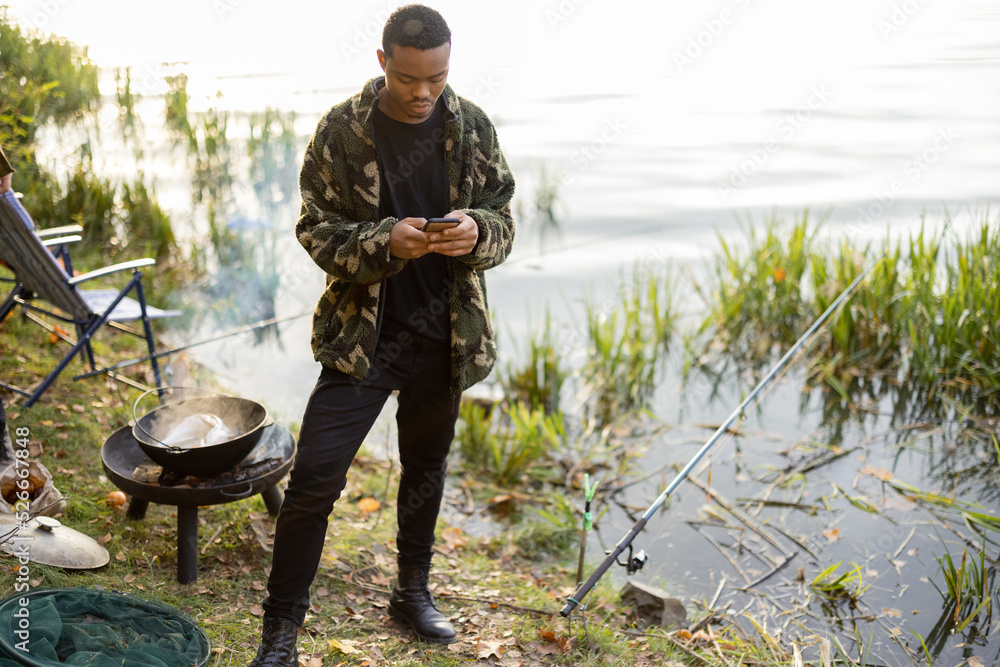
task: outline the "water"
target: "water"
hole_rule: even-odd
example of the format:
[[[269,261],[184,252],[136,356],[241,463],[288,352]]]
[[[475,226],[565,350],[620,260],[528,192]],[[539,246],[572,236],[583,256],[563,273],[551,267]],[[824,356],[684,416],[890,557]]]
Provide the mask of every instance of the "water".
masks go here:
[[[877,242],[916,229],[925,210],[931,225],[940,225],[947,210],[960,228],[998,200],[1000,135],[1000,1],[845,0],[839,3],[751,0],[685,3],[514,0],[501,6],[437,1],[454,32],[451,84],[490,112],[518,181],[517,206],[529,210],[544,168],[559,184],[556,211],[562,223],[562,239],[541,248],[526,215],[508,264],[489,272],[490,293],[504,362],[517,359],[527,332],[548,306],[565,342],[582,329],[582,298],[610,299],[620,272],[636,262],[699,277],[720,236],[739,245],[742,225],[770,214],[797,216],[804,207],[831,213],[822,235]],[[810,442],[856,450],[808,475],[809,484],[774,490],[772,496],[821,509],[760,508],[761,516],[802,539],[815,555],[782,542],[797,554],[760,594],[734,592],[743,583],[730,563],[688,524],[703,512],[705,493],[685,484],[639,539],[654,559],[642,576],[688,599],[712,597],[721,575],[730,578],[721,600],[781,622],[771,605],[788,610],[805,598],[794,572],[804,567],[807,579],[840,560],[862,564],[868,609],[807,607],[803,613],[834,618],[824,625],[849,647],[854,625],[875,635],[875,656],[887,665],[912,663],[892,640],[894,627],[910,647],[920,647],[910,630],[933,639],[943,665],[978,652],[987,664],[1000,660],[996,625],[988,648],[960,646],[961,636],[949,637],[934,579],[945,539],[952,554],[962,555],[954,534],[934,535],[929,514],[860,470],[885,468],[901,479],[997,507],[996,481],[982,461],[990,452],[949,423],[904,430],[882,413],[847,422],[830,419],[819,391],[802,397],[800,379],[790,378],[769,393],[736,440],[720,443],[712,464],[712,482],[727,499],[761,497],[770,466],[785,467]],[[190,209],[190,173],[160,127],[164,74],[187,72],[193,111],[216,106],[238,114],[270,107],[295,112],[300,152],[319,115],[378,72],[374,51],[388,4],[181,0],[162,7],[108,0],[11,3],[13,17],[89,45],[91,55],[101,66],[131,66],[145,126],[141,164],[129,145],[114,141],[115,110],[104,111],[105,140],[94,158],[101,174],[130,176],[141,166],[185,236],[204,234],[203,214]],[[280,339],[251,348],[243,337],[190,351],[236,393],[260,401],[284,421],[296,421],[319,371],[308,350],[309,318],[282,325]],[[245,177],[250,164],[234,149],[237,198],[228,214],[264,220],[273,241],[279,317],[313,308],[323,279],[292,237],[298,202],[291,196],[262,202]],[[719,423],[753,384],[748,378],[729,379],[710,402],[704,380],[682,388],[674,359],[653,405],[656,416],[676,428],[650,444],[643,469],[685,461],[712,431],[696,425]],[[590,553],[615,542],[631,521],[616,507],[601,524]],[[873,518],[833,494],[833,482],[853,495],[871,497],[896,523]],[[645,507],[673,474],[669,469],[632,489],[625,503]],[[76,144],[51,136],[41,156],[54,165],[71,160]],[[737,548],[738,564],[750,574],[769,568]],[[685,289],[686,323],[695,319],[702,304]],[[235,147],[245,140],[245,122],[233,121],[229,135]],[[283,174],[277,189],[294,192],[294,175]],[[736,539],[719,529],[702,527],[726,545]],[[195,338],[201,331],[173,333],[178,343]],[[877,621],[843,620],[873,612]],[[567,355],[577,359],[582,350],[568,343]]]

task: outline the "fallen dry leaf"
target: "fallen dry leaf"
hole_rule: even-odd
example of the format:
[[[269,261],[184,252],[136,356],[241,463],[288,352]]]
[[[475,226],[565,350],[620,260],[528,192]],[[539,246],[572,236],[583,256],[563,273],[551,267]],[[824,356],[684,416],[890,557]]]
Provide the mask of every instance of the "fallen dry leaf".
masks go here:
[[[322,667],[324,654],[319,653],[309,655],[303,654],[299,654],[299,663],[300,667]]]
[[[883,614],[890,618],[900,618],[901,614],[900,610],[891,608],[882,608]]]
[[[362,654],[363,652],[356,647],[354,643],[348,640],[339,640],[334,638],[329,640],[329,646],[347,655],[356,654]]]
[[[967,663],[970,667],[985,667],[982,658],[976,656],[972,656],[968,658]]]
[[[862,477],[867,476],[871,476],[883,481],[886,481],[892,477],[891,472],[887,469],[865,464],[857,474]]]
[[[493,656],[501,659],[503,651],[502,645],[504,640],[498,639],[487,639],[479,638],[476,645],[477,659],[487,659]]]
[[[263,617],[264,613],[262,607],[256,604],[250,605],[250,612],[253,616],[258,617]]]
[[[378,510],[380,506],[380,502],[373,498],[364,498],[359,501],[358,506],[361,510],[367,513],[370,513]]]
[[[460,547],[464,547],[467,543],[467,539],[463,534],[460,528],[454,527],[448,527],[442,533],[442,537],[445,543],[446,550],[450,551]]]
[[[830,542],[840,539],[840,529],[836,528],[826,530],[822,533]]]

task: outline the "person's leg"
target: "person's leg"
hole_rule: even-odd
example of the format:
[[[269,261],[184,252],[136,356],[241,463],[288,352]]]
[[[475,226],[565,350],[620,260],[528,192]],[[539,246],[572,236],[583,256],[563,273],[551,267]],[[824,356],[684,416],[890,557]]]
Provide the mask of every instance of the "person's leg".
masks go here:
[[[360,383],[341,373],[324,368],[307,404],[297,446],[295,462],[277,521],[271,573],[268,582],[268,595],[263,604],[265,614],[290,619],[301,625],[309,605],[308,591],[317,570],[325,540],[329,514],[346,484],[346,474],[361,444],[380,412],[391,390],[367,383]]]
[[[402,470],[397,501],[397,549],[400,562],[426,566],[431,560],[435,526],[443,494],[448,454],[454,437],[460,397],[451,395],[450,350],[419,351],[408,382],[399,391],[397,417],[400,462]]]
[[[455,629],[448,620],[437,608],[429,592],[428,583],[435,527],[443,494],[447,457],[453,437],[458,413],[459,397],[451,395],[450,354],[447,350],[420,350],[416,356],[411,375],[399,391],[397,416],[400,458],[402,471],[397,502],[397,541],[399,577],[390,600],[390,613],[410,624],[419,638],[436,643],[452,643],[455,639]]]

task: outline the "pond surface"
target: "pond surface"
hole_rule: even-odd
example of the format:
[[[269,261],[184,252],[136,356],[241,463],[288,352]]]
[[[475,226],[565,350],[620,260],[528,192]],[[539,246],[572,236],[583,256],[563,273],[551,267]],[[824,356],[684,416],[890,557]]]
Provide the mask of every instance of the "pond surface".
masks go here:
[[[748,225],[774,214],[789,221],[806,207],[830,213],[821,235],[876,243],[917,230],[924,212],[929,225],[967,226],[999,201],[1000,172],[1000,1],[847,1],[828,5],[778,0],[679,3],[517,0],[488,8],[444,0],[436,3],[454,30],[451,84],[490,112],[518,182],[519,235],[509,262],[489,273],[490,295],[504,363],[520,360],[532,327],[549,308],[569,359],[578,359],[584,295],[598,303],[613,297],[618,277],[634,265],[671,267],[683,280],[684,327],[693,325],[703,307],[686,281],[703,279],[719,235],[738,246]],[[706,492],[686,483],[636,542],[653,556],[640,577],[684,598],[693,617],[726,579],[715,608],[746,609],[768,620],[767,631],[789,640],[812,633],[839,639],[850,652],[862,637],[872,664],[921,664],[920,634],[938,664],[956,664],[975,654],[986,664],[1000,664],[999,621],[952,635],[938,560],[947,551],[960,560],[964,543],[930,512],[935,509],[883,483],[886,476],[998,510],[997,459],[984,432],[961,421],[914,423],[893,417],[892,399],[869,403],[859,415],[829,411],[823,391],[804,392],[795,371],[773,388],[733,438],[720,443],[711,459],[711,486],[775,535],[775,547],[706,503]],[[228,112],[233,195],[225,207],[227,222],[258,247],[256,273],[224,275],[203,298],[208,311],[213,295],[244,292],[261,275],[275,282],[275,299],[264,312],[282,317],[311,310],[322,288],[322,276],[294,240],[296,165],[273,163],[265,188],[254,187],[245,147],[250,113],[269,107],[290,114],[299,156],[320,114],[378,73],[374,52],[386,9],[399,3],[266,3],[257,0],[183,1],[156,8],[124,2],[12,2],[11,15],[85,44],[101,66],[132,66],[141,119],[143,156],[117,132],[117,111],[106,106],[94,164],[102,174],[131,176],[138,168],[156,183],[158,197],[187,241],[205,234],[205,211],[192,206],[190,162],[162,128],[164,75],[187,72],[192,112],[214,107]],[[683,386],[673,357],[652,405],[657,419],[674,427],[649,442],[641,468],[664,471],[637,485],[602,520],[589,548],[592,560],[630,527],[627,508],[644,508],[674,474],[668,464],[685,462],[755,383],[750,377],[732,376],[713,388],[700,376]],[[236,393],[264,402],[283,421],[297,421],[319,370],[308,349],[308,317],[289,321],[258,345],[243,336],[189,351]],[[842,602],[820,603],[795,576],[801,567],[806,582],[836,562],[856,564],[867,589],[856,609]],[[542,241],[533,207],[541,192],[555,189],[559,236]],[[178,344],[255,318],[204,320],[172,335]],[[41,153],[54,165],[72,162],[79,142],[52,134]],[[822,465],[773,488],[781,473],[823,454]],[[769,573],[787,555],[788,566],[746,594],[736,590]],[[873,515],[856,506],[863,500],[879,511]],[[952,527],[974,539],[958,519]],[[113,76],[104,81],[113,100]]]

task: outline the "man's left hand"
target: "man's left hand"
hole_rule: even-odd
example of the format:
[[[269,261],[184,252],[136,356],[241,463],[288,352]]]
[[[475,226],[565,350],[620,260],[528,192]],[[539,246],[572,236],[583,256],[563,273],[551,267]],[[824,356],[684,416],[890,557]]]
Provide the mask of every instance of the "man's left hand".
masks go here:
[[[452,228],[430,234],[428,250],[444,255],[456,257],[470,254],[478,241],[478,225],[471,217],[461,211],[452,211],[444,217],[461,219],[460,225]]]
[[[11,189],[12,179],[12,174],[8,174],[0,178],[0,193],[6,192]]]

